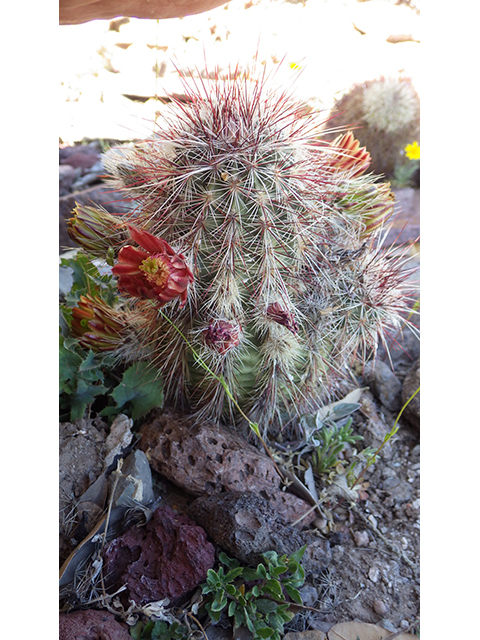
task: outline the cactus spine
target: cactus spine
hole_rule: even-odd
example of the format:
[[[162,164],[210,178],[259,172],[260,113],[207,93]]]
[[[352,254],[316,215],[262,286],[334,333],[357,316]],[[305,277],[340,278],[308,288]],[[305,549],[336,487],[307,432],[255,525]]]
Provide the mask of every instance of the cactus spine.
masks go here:
[[[86,236],[91,253],[94,234],[100,235],[95,254],[110,252],[122,263],[124,247],[134,243],[128,232],[129,225],[169,244],[180,256],[188,295],[168,301],[161,309],[159,301],[132,298],[128,303],[134,324],[134,337],[122,307],[123,336],[119,337],[118,352],[127,360],[146,350],[163,371],[167,399],[187,403],[201,415],[235,421],[235,410],[218,378],[224,380],[245,412],[266,431],[274,430],[301,413],[317,409],[333,392],[355,357],[365,357],[390,330],[398,330],[408,301],[399,262],[373,246],[382,225],[394,210],[389,185],[377,185],[365,172],[370,158],[349,132],[332,143],[318,141],[323,123],[316,114],[309,114],[286,93],[270,88],[266,78],[239,79],[232,76],[225,80],[195,81],[188,87],[188,102],[172,101],[153,138],[132,148],[113,149],[104,157],[116,188],[124,188],[135,205],[131,214],[118,216],[116,225],[99,223],[99,213],[80,206],[70,224],[70,234],[80,245]],[[191,347],[215,375],[209,375],[195,357]],[[118,268],[120,289],[128,268]],[[138,269],[151,268],[152,262],[139,262]]]

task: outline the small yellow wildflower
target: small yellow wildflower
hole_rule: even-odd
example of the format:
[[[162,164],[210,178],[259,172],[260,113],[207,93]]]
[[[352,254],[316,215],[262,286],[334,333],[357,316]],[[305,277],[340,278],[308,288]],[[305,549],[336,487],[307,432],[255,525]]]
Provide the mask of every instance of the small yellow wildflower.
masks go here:
[[[405,148],[406,157],[412,160],[420,159],[420,146],[416,140],[412,144],[408,144]]]

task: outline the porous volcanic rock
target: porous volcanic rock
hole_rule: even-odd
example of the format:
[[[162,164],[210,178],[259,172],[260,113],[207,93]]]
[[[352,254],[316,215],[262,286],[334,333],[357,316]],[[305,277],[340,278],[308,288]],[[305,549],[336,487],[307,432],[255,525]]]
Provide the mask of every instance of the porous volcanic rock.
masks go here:
[[[115,620],[115,616],[111,613],[106,611],[92,610],[80,610],[72,612],[60,614],[59,623],[59,640],[132,640],[127,625],[123,625]]]
[[[281,490],[281,479],[271,459],[231,430],[205,421],[200,423],[190,420],[172,412],[164,412],[143,425],[140,430],[141,436],[139,446],[146,454],[153,469],[193,496],[200,496],[232,491],[253,492],[268,500],[285,523],[290,524],[294,522],[308,511],[311,505],[295,495]],[[299,527],[309,525],[315,517],[313,511],[300,522]]]
[[[242,562],[249,564],[256,564],[262,560],[261,554],[273,550],[280,554],[290,555],[305,544],[318,543],[311,532],[301,532],[297,528],[284,524],[268,501],[257,494],[250,492],[229,492],[221,494],[199,497],[190,505],[189,513],[207,532],[213,541]],[[315,563],[318,564],[319,556],[319,548],[314,554],[313,547],[307,555],[312,559],[316,554]],[[321,555],[322,565],[328,561],[326,547]]]
[[[274,550],[281,554],[285,553],[290,554],[305,544],[305,538],[299,530],[285,525],[279,521],[275,512],[268,501],[253,492],[230,492],[197,498],[190,506],[189,513],[207,532],[216,544],[232,553],[235,557],[244,562],[254,563],[260,559],[258,555],[270,550]]]
[[[127,584],[126,597],[140,605],[167,598],[172,602],[184,595],[206,579],[207,570],[213,567],[215,556],[214,546],[207,540],[206,532],[187,516],[177,514],[169,506],[161,506],[156,509],[150,522],[144,527],[133,527],[110,543],[105,552],[105,574],[111,587],[117,587]]]

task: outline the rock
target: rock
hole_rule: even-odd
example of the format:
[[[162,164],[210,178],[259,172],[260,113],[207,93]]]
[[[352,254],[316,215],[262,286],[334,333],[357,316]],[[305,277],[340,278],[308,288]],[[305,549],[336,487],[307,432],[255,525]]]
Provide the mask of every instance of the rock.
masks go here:
[[[414,394],[420,385],[420,357],[407,373],[403,382],[402,389],[402,405],[406,403]],[[402,415],[409,423],[417,429],[420,429],[420,393],[419,391],[406,407]]]
[[[120,16],[150,19],[164,19],[177,18],[208,11],[220,5],[225,4],[225,0],[157,0],[153,2],[149,0],[60,0],[59,11],[59,19],[60,25],[79,24],[94,20],[111,20]]]
[[[373,603],[372,607],[376,614],[382,616],[386,615],[387,609],[387,608],[385,604],[382,600],[375,600]]]
[[[72,538],[73,528],[78,518],[74,516],[77,501],[97,479],[102,474],[106,440],[108,429],[107,424],[100,420],[81,419],[74,422],[59,423],[59,494],[60,534],[60,556],[61,562],[65,559],[94,522],[95,514],[92,515],[92,521],[88,525],[82,522],[83,528],[79,534],[80,539]]]
[[[401,407],[401,401],[402,385],[388,364],[380,360],[376,360],[375,363],[367,363],[364,370],[364,378],[367,384],[369,384],[374,394],[387,409],[393,412],[399,411]]]
[[[212,624],[205,629],[205,633],[208,640],[232,640],[232,631],[231,627],[227,628],[223,628],[222,626]]]
[[[393,189],[395,200],[394,215],[391,220],[391,227],[386,235],[385,246],[390,246],[391,244],[400,245],[417,242],[420,235],[420,189],[416,188],[404,187],[406,188]]]
[[[215,551],[213,546],[207,539],[205,531],[187,516],[176,514],[169,506],[161,506],[154,511],[152,518],[145,527],[133,527],[110,543],[104,554],[105,570],[111,588],[119,588],[123,583],[127,585],[125,597],[141,605],[167,598],[174,601],[186,594],[207,578],[207,570],[213,567],[215,559]]]
[[[324,632],[319,630],[307,630],[309,631],[295,632],[290,632],[283,636],[283,640],[326,640],[326,636]]]
[[[302,499],[290,493],[281,491],[281,480],[271,459],[266,455],[251,445],[233,431],[206,421],[200,423],[171,412],[164,412],[144,424],[140,429],[141,439],[138,445],[147,455],[153,469],[190,494],[196,496],[232,491],[241,492],[253,492],[262,496],[270,502],[284,523],[293,523],[310,509],[310,505]],[[316,518],[313,511],[298,524],[300,528],[308,525]]]
[[[77,179],[72,185],[72,191],[79,191],[83,190],[96,183],[101,182],[106,173],[103,163],[100,159],[82,176]],[[60,165],[63,166],[69,166],[67,165]]]
[[[290,554],[302,547],[306,542],[306,538],[304,534],[290,526],[283,524],[268,501],[253,492],[229,492],[197,498],[190,506],[189,513],[207,532],[213,541],[242,562],[249,564],[253,564],[261,561],[260,554],[273,549],[280,554]]]
[[[402,332],[397,334],[389,344],[389,350],[390,358],[387,353],[384,346],[380,344],[377,354],[377,358],[385,362],[390,366],[390,359],[392,363],[395,374],[399,379],[403,379],[408,371],[420,356],[420,342],[418,337],[414,335],[411,331],[405,328]],[[418,327],[420,327],[420,317],[416,315],[410,320]]]
[[[301,596],[302,600],[304,606],[308,606],[313,607],[318,600],[318,594],[317,590],[314,586],[310,585],[304,585],[303,587],[299,588],[299,592]]]
[[[367,531],[354,531],[353,536],[354,540],[357,547],[364,547],[368,545],[370,541],[370,539]]]
[[[90,610],[81,610],[60,614],[59,623],[59,640],[132,640],[127,625],[117,622],[113,613],[89,609]]]
[[[63,196],[67,195],[70,191],[72,185],[77,178],[77,171],[71,166],[67,164],[59,164],[59,195]]]
[[[76,169],[78,168],[83,169],[89,169],[95,165],[99,161],[100,157],[99,151],[95,147],[88,145],[79,145],[71,147],[64,147],[59,149],[59,159],[60,165],[68,165]]]

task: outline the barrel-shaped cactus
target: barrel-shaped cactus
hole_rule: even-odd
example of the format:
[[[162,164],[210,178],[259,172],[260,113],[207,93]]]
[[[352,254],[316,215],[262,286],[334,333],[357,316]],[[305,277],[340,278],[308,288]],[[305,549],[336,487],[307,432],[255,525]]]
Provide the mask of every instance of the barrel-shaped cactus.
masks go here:
[[[115,189],[122,188],[132,200],[132,213],[102,218],[102,211],[80,206],[70,224],[70,236],[95,256],[109,257],[125,300],[120,308],[111,310],[113,328],[107,332],[109,343],[122,359],[131,360],[146,354],[162,369],[167,399],[186,404],[201,415],[233,421],[238,417],[225,385],[248,417],[260,424],[264,432],[275,429],[305,412],[315,410],[332,395],[355,358],[366,358],[389,331],[399,329],[409,301],[401,261],[378,247],[378,234],[393,210],[393,199],[388,184],[378,184],[365,173],[370,157],[349,132],[331,143],[318,140],[324,121],[283,92],[270,88],[267,78],[239,79],[232,76],[226,80],[194,81],[186,88],[188,100],[173,100],[162,115],[153,138],[135,146],[109,150],[104,159]],[[95,314],[95,300],[82,300],[84,323],[73,328],[85,346],[98,349],[104,330],[96,341],[95,324],[87,320]]]
[[[407,144],[420,139],[420,108],[419,97],[410,78],[402,78],[382,77],[353,85],[350,90],[337,100],[331,112],[330,125],[354,127],[355,136],[371,155],[371,170],[388,178],[392,178],[396,167],[404,161],[403,152]],[[327,131],[325,135],[327,139],[334,139]]]

